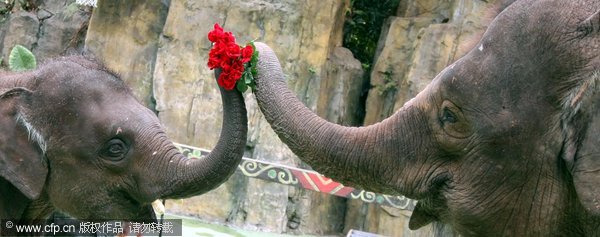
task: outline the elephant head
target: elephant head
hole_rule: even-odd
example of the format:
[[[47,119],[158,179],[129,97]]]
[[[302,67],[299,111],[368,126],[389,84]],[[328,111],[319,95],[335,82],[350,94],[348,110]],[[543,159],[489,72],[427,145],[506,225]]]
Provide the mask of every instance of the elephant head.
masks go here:
[[[376,124],[363,127],[345,127],[325,121],[306,108],[287,88],[281,67],[273,51],[264,44],[257,44],[260,57],[255,95],[262,112],[280,138],[293,152],[319,172],[343,183],[382,193],[401,194],[419,201],[408,225],[412,230],[433,222],[447,223],[464,236],[569,236],[592,235],[600,233],[600,16],[600,2],[596,0],[522,0],[512,4],[493,21],[478,44],[463,57],[440,72],[428,86],[390,117]]]
[[[178,198],[201,194],[220,185],[235,171],[245,148],[247,125],[246,111],[243,98],[239,92],[221,90],[223,105],[223,125],[220,139],[210,155],[202,159],[187,159],[167,137],[156,115],[137,101],[130,90],[120,78],[99,64],[82,57],[72,56],[52,61],[31,72],[3,75],[0,79],[0,198],[0,217],[7,218],[41,219],[55,209],[81,219],[137,220],[154,218],[150,202],[160,198]]]

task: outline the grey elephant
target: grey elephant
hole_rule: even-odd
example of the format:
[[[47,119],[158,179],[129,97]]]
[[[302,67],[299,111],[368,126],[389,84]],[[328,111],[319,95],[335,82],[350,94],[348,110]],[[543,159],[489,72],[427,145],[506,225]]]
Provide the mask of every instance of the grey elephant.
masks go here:
[[[21,73],[5,73],[0,76],[0,219],[16,219],[24,222],[44,219],[55,209],[80,219],[107,220],[152,220],[155,215],[150,203],[156,199],[178,198],[201,194],[220,185],[235,171],[245,148],[247,125],[246,111],[243,98],[239,92],[221,90],[223,105],[223,125],[218,143],[208,157],[201,159],[189,159],[179,152],[166,135],[156,115],[137,101],[128,87],[118,76],[94,61],[77,55],[54,60],[33,71]]]
[[[264,44],[257,43],[260,57],[255,95],[261,110],[274,130],[293,152],[319,172],[345,184],[388,194],[401,194],[419,201],[410,219],[409,228],[416,229],[433,222],[447,224],[463,236],[600,236],[600,0],[520,0],[510,5],[494,19],[478,44],[464,56],[440,72],[426,88],[390,117],[376,124],[364,127],[346,127],[330,123],[311,112],[287,88],[281,66],[273,51]]]

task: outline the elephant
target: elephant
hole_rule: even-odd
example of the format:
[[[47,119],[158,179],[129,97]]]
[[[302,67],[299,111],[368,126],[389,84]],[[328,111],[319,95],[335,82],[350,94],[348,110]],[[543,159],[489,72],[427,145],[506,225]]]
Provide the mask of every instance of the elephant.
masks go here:
[[[0,219],[13,219],[25,223],[36,220],[43,220],[54,211],[60,211],[74,218],[85,220],[156,220],[151,203],[158,199],[181,198],[202,194],[219,186],[236,170],[245,149],[247,126],[247,115],[243,97],[238,91],[220,91],[223,104],[223,117],[221,135],[215,147],[209,155],[201,159],[189,159],[178,150],[167,136],[155,113],[139,103],[125,82],[95,59],[85,56],[74,55],[54,59],[31,71],[16,73],[6,72],[0,75],[0,199]]]
[[[409,222],[409,229],[417,229],[430,223],[440,223],[463,236],[600,236],[600,0],[517,0],[494,18],[477,44],[463,56],[437,74],[429,85],[389,117],[373,125],[348,127],[326,121],[307,108],[287,87],[281,65],[272,49],[264,43],[255,43],[260,56],[254,94],[261,111],[279,138],[301,159],[317,171],[341,183],[387,194],[402,195],[418,200]]]

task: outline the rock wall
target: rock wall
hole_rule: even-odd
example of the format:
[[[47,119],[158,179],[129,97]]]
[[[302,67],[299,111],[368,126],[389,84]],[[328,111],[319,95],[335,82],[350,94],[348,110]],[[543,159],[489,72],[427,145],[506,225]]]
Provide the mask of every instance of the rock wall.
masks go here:
[[[159,41],[169,7],[169,3],[164,1],[153,1],[131,0],[129,1],[99,1],[98,6],[94,10],[85,42],[86,49],[104,62],[107,67],[116,72],[131,86],[135,95],[147,106],[154,109],[155,105],[153,94],[153,76]]]
[[[7,65],[8,56],[13,47],[17,44],[23,45],[31,50],[36,56],[39,62],[48,59],[62,55],[81,51],[92,9],[75,4],[75,0],[55,1],[48,1],[34,1],[36,5],[28,7],[23,6],[17,1],[3,1],[0,5],[0,44],[2,61],[2,65]]]
[[[222,120],[220,98],[212,72],[206,66],[210,43],[205,36],[216,21],[236,35],[239,43],[255,40],[265,42],[275,50],[282,64],[289,86],[308,107],[330,121],[346,125],[373,124],[389,116],[428,84],[440,70],[463,54],[470,47],[461,42],[475,41],[495,9],[493,3],[471,0],[402,0],[396,15],[387,20],[382,31],[372,71],[366,72],[348,50],[341,46],[345,13],[350,4],[350,0],[188,0],[118,1],[98,0],[98,7],[93,9],[76,5],[73,0],[58,1],[38,0],[35,7],[23,7],[17,4],[0,3],[0,46],[4,65],[12,47],[17,43],[29,47],[41,60],[70,52],[87,51],[103,61],[107,66],[121,75],[141,101],[157,113],[169,136],[175,141],[205,148],[213,148],[219,135]],[[410,212],[363,203],[258,180],[236,174],[219,188],[201,196],[188,199],[167,201],[167,211],[194,216],[207,221],[267,232],[300,234],[335,235],[356,229],[392,236],[414,236],[453,235],[442,227],[427,226],[417,231],[408,230],[407,225]],[[246,96],[249,124],[246,157],[307,168],[277,137],[259,111],[253,96],[249,92]],[[365,106],[361,101],[366,85],[370,88]],[[366,110],[364,121],[357,112],[364,106]],[[365,81],[364,73],[369,73],[371,81]]]

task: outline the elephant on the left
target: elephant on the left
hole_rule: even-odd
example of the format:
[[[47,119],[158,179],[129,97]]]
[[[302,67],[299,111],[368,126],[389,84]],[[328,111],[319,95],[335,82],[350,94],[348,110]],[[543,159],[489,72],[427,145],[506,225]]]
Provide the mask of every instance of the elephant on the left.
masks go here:
[[[0,74],[0,219],[42,220],[55,210],[79,219],[123,220],[128,221],[154,219],[154,212],[151,206],[152,200],[187,197],[204,193],[220,185],[234,172],[242,157],[246,142],[247,118],[243,97],[239,92],[221,90],[223,106],[223,124],[220,138],[212,152],[204,159],[189,159],[182,154],[167,137],[156,115],[137,101],[128,87],[117,75],[94,61],[80,56],[72,56],[57,59],[29,72]]]

